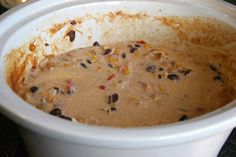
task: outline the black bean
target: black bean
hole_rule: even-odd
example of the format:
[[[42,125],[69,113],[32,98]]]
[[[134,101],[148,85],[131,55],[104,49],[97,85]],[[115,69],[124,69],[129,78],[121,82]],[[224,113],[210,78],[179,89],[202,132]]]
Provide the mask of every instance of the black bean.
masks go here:
[[[190,69],[182,69],[184,70],[179,70],[179,73],[181,73],[185,76],[187,76],[191,74],[192,72],[192,70]]]
[[[113,51],[110,49],[105,49],[104,53],[103,54],[103,55],[107,55],[111,53]]]
[[[157,70],[161,71],[165,70],[161,67]]]
[[[109,67],[113,68],[113,65],[112,64],[108,64]]]
[[[223,79],[218,75],[214,77],[214,79],[215,81]]]
[[[88,68],[86,64],[82,63],[80,63],[81,66],[86,69]]]
[[[72,118],[69,117],[64,115],[60,115],[59,117],[66,120],[72,121]]]
[[[215,65],[211,64],[209,66],[211,70],[217,72],[218,70]]]
[[[69,23],[72,25],[76,25],[76,21],[74,20],[73,20]]]
[[[136,44],[135,43],[135,47],[140,47],[140,45]]]
[[[124,53],[122,53],[121,56],[124,60],[126,58],[126,54]]]
[[[30,91],[33,93],[37,92],[39,88],[36,86],[34,86],[30,88]]]
[[[75,39],[75,32],[76,31],[72,30],[68,32],[67,35],[68,36],[69,36],[71,42],[73,42]]]
[[[158,77],[158,79],[162,79],[162,75],[159,74]]]
[[[67,93],[69,95],[71,95],[75,92],[72,90],[68,90]]]
[[[51,111],[50,112],[51,115],[57,116],[61,116],[62,112],[61,109],[57,108],[56,108]]]
[[[114,93],[114,95],[113,93],[111,97],[113,98],[111,98],[113,103],[117,102],[119,98],[119,95],[116,93]]]
[[[167,77],[169,80],[175,80],[176,81],[180,79],[178,75],[176,74],[168,74]]]
[[[150,64],[152,65],[148,65],[146,68],[146,71],[152,73],[154,73],[155,72],[157,68],[156,65]]]
[[[99,41],[95,41],[93,44],[93,46],[99,46],[101,45],[97,42]]]
[[[117,108],[113,107],[110,108],[111,112],[116,112],[117,110]]]
[[[186,115],[184,115],[180,117],[179,120],[180,121],[184,121],[188,119],[188,116]]]
[[[58,94],[59,92],[59,88],[57,87],[53,87],[54,91],[55,89]]]
[[[136,47],[132,47],[130,50],[130,53],[134,53],[137,49]]]
[[[49,46],[49,44],[47,43],[45,43],[45,46]]]
[[[89,64],[93,64],[92,63],[90,59],[88,59],[85,61]]]
[[[213,78],[215,81],[222,81],[220,82],[224,83],[223,78],[222,80],[221,76],[218,75]]]

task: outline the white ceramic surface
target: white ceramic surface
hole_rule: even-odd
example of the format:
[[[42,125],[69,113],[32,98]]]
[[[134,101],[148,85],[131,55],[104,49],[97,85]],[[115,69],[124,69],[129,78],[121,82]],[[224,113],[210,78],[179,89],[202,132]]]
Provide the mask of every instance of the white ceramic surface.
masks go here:
[[[41,1],[32,1],[7,12],[0,19],[0,50],[1,54],[0,63],[0,111],[7,116],[19,124],[23,136],[32,157],[106,157],[111,156],[116,157],[141,157],[145,156],[154,157],[171,157],[175,156],[188,157],[216,157],[221,147],[233,128],[236,126],[236,101],[233,102],[222,108],[211,113],[185,122],[161,126],[146,128],[131,128],[127,129],[115,128],[92,126],[84,124],[77,124],[56,118],[33,108],[17,96],[7,85],[4,78],[4,56],[12,49],[17,47],[22,44],[31,40],[31,38],[39,34],[48,41],[57,41],[57,38],[50,38],[44,30],[57,23],[80,16],[86,16],[86,13],[92,14],[101,13],[118,10],[124,10],[133,13],[144,11],[151,15],[168,15],[191,16],[197,15],[206,16],[212,16],[224,21],[236,27],[236,7],[222,1],[204,0],[175,0],[126,1],[64,0],[43,0]],[[133,36],[129,34],[123,35],[119,25],[110,30],[115,34],[113,37],[104,35],[103,24],[98,25],[92,20],[88,20],[81,28],[84,34],[70,46],[61,47],[60,51],[91,45],[93,41],[97,40],[103,43],[113,42],[121,40],[144,38],[150,40],[154,38],[151,27],[147,29],[141,29]],[[141,36],[137,33],[144,31],[149,31],[149,33]],[[145,22],[142,26],[153,26],[149,20],[150,24]],[[86,38],[89,34],[92,38]],[[133,30],[122,30],[128,32]],[[163,34],[167,33],[163,29]]]

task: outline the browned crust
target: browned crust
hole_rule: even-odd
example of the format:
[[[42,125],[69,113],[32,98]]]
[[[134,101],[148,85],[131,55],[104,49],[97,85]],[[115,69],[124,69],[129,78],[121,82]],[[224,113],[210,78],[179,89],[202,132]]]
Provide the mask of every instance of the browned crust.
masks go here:
[[[235,29],[228,27],[227,27],[215,19],[204,17],[206,18],[200,17],[178,17],[174,16],[166,17],[160,17],[158,16],[154,18],[159,21],[164,25],[168,27],[174,31],[178,36],[181,40],[189,42],[195,45],[203,46],[208,47],[224,46],[225,45],[234,42],[236,42],[236,33]]]

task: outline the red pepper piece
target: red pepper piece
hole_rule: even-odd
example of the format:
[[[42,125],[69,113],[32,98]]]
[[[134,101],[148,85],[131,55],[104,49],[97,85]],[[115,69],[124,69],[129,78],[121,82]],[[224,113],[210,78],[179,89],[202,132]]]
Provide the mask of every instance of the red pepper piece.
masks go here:
[[[102,85],[101,85],[98,87],[102,90],[105,90],[106,88],[106,86]]]
[[[136,42],[139,44],[146,44],[146,42],[142,40]]]
[[[75,89],[73,81],[70,79],[66,81],[67,83],[67,87],[66,85],[67,91],[67,92],[70,96],[74,91],[75,93]]]
[[[116,77],[115,74],[110,75],[107,79],[107,80],[111,80],[115,78]]]

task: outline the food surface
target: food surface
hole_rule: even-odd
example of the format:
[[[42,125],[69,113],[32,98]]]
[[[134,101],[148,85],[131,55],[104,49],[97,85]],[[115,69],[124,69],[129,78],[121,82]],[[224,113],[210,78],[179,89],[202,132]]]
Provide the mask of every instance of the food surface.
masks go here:
[[[39,66],[26,73],[24,81],[19,87],[17,91],[19,95],[32,105],[53,115],[69,120],[98,125],[125,127],[144,126],[148,126],[171,123],[181,121],[201,115],[216,109],[232,101],[235,97],[235,90],[228,83],[228,79],[217,65],[209,61],[209,58],[203,54],[191,52],[182,52],[178,50],[152,45],[143,41],[127,41],[104,46],[96,42],[90,47],[73,50],[53,57],[46,60]]]

